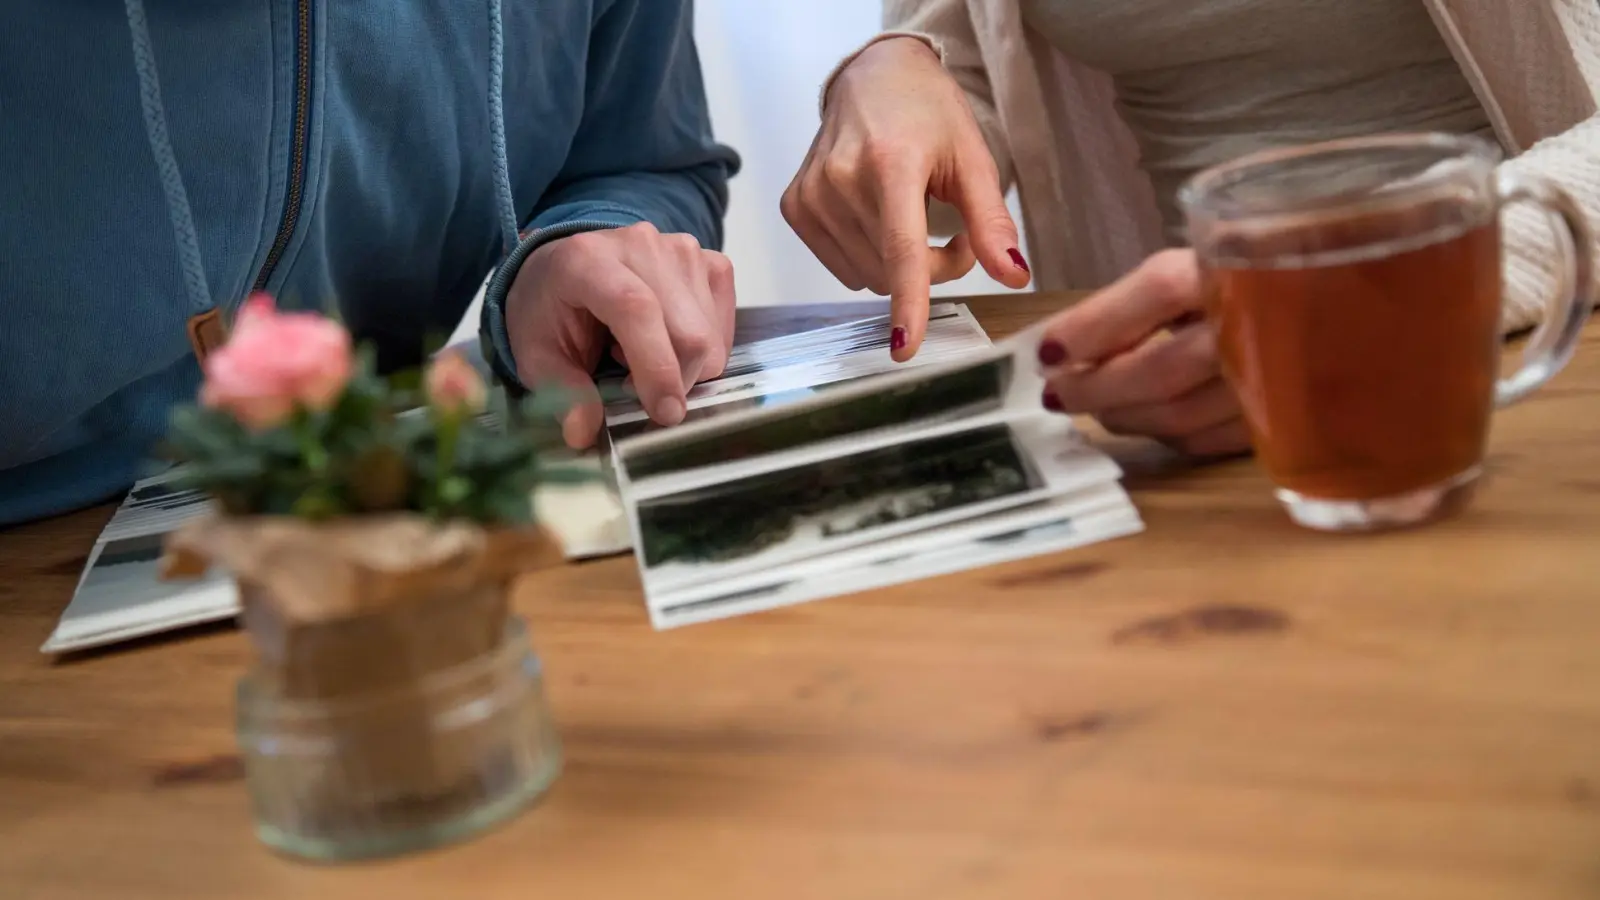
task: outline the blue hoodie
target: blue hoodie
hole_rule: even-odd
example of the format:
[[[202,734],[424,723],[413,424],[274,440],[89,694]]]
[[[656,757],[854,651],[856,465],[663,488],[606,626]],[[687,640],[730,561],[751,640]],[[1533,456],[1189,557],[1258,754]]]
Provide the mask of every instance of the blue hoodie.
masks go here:
[[[528,249],[566,233],[647,221],[719,248],[728,184],[739,159],[713,141],[692,33],[693,0],[502,0],[435,0],[156,0],[119,3],[10,0],[0,6],[0,471],[0,526],[54,514],[113,497],[129,486],[162,434],[171,404],[194,397],[200,374],[187,329],[190,318],[216,306],[228,312],[253,290],[268,290],[285,308],[338,308],[357,338],[373,341],[386,368],[419,360],[428,335],[449,333],[490,271],[500,268],[484,322],[490,345],[507,354],[498,302]]]

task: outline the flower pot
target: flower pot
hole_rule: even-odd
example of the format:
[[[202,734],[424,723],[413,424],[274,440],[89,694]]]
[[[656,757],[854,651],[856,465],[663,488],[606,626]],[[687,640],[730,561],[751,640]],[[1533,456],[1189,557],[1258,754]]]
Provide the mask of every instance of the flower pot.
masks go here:
[[[228,567],[240,584],[243,623],[257,654],[238,687],[237,732],[261,840],[286,854],[321,860],[353,859],[411,851],[466,837],[510,817],[547,788],[559,769],[559,747],[545,703],[539,669],[523,624],[509,614],[509,593],[517,573],[558,561],[561,555],[542,532],[493,531],[468,523],[434,523],[420,517],[400,515],[310,523],[294,519],[218,519],[183,530],[169,542],[169,561],[180,571],[214,560]]]
[[[270,847],[293,856],[322,861],[354,860],[420,850],[472,836],[512,817],[545,792],[560,771],[560,747],[544,699],[539,667],[520,620],[512,619],[497,646],[419,678],[346,696],[317,699],[285,695],[271,673],[258,669],[245,676],[238,685],[237,732],[259,838]]]

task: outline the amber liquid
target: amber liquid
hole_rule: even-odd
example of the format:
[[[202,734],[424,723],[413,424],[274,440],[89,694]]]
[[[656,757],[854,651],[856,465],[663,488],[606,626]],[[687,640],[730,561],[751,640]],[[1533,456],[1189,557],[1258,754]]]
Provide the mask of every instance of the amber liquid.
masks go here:
[[[1443,484],[1474,469],[1483,458],[1499,368],[1499,322],[1502,289],[1500,232],[1497,220],[1451,225],[1410,210],[1406,222],[1368,220],[1273,238],[1272,246],[1234,246],[1207,266],[1209,302],[1225,373],[1240,397],[1260,462],[1277,486],[1317,500],[1375,500]],[[1363,239],[1374,234],[1394,240],[1379,242]]]

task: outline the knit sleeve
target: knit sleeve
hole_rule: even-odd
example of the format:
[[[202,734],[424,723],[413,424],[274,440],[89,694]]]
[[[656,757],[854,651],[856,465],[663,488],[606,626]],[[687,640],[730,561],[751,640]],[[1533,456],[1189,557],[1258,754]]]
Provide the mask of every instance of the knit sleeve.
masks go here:
[[[1558,299],[1558,291],[1570,290],[1564,261],[1553,249],[1555,239],[1546,216],[1529,204],[1519,203],[1506,209],[1503,227],[1506,300],[1502,315],[1502,331],[1509,333],[1529,328],[1542,322],[1550,305]],[[1583,210],[1590,225],[1590,251],[1600,255],[1600,116],[1596,116],[1561,134],[1542,140],[1517,157],[1504,163],[1504,169],[1517,175],[1544,178],[1569,193]]]

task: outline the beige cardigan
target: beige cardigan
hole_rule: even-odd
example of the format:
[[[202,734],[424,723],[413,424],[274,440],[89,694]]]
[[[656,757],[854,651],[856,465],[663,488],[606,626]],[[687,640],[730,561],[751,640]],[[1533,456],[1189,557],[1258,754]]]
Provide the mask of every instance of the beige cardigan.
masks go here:
[[[1017,0],[884,0],[885,37],[905,34],[927,40],[962,87],[999,166],[1004,184],[1017,186],[1036,284],[1041,289],[1095,288],[1115,279],[1163,244],[1160,219],[1148,178],[1139,170],[1137,144],[1116,113],[1110,78],[1062,55],[1023,24]],[[1576,197],[1600,233],[1600,5],[1595,0],[1418,0],[1424,2],[1483,105],[1500,140],[1514,158],[1505,165],[1550,178]],[[1551,252],[1550,224],[1537,211],[1518,205],[1506,217],[1507,331],[1534,324],[1564,279]],[[954,231],[949,209],[936,211],[932,228]]]

